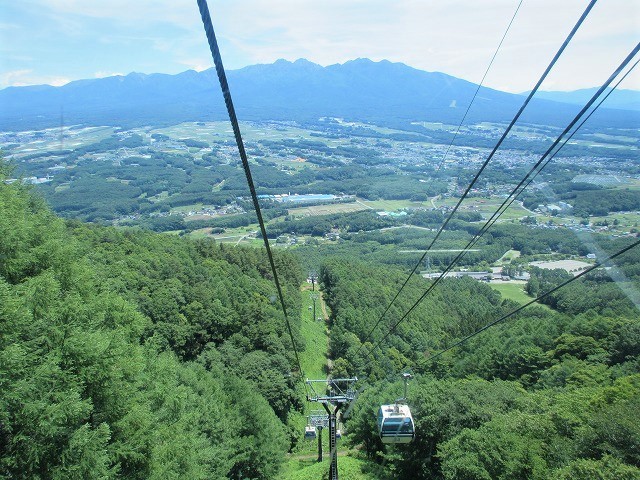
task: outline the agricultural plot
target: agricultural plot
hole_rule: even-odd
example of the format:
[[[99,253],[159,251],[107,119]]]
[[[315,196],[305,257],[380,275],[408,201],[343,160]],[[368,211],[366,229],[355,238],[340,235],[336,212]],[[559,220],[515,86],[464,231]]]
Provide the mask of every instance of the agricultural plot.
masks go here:
[[[379,211],[395,211],[403,209],[418,208],[433,208],[430,202],[416,202],[409,200],[381,200],[369,201],[360,199],[357,201],[366,207]]]
[[[509,250],[498,260],[497,264],[503,265],[501,264],[509,263],[513,260],[517,258],[521,255],[521,252],[517,250]]]
[[[501,197],[493,196],[489,198],[471,198],[464,201],[458,211],[465,212],[479,212],[486,220],[492,215],[505,200]],[[515,201],[501,216],[498,221],[504,221],[520,219],[527,216],[536,215]],[[446,207],[453,208],[457,202],[459,198],[447,198],[445,199],[437,199],[433,201],[436,207]]]
[[[252,244],[258,229],[258,224],[234,228],[226,228],[223,233],[215,234],[211,234],[211,228],[204,228],[192,231],[190,235],[192,236],[199,237],[206,236],[214,239],[219,242],[224,243],[247,244]],[[262,243],[262,239],[257,239],[260,244]]]
[[[201,203],[197,203],[199,204],[194,204],[182,206],[173,207],[171,210],[171,214],[185,214],[191,211],[197,211],[202,210],[208,208],[213,209],[217,207],[213,205],[205,205]]]
[[[612,213],[606,216],[589,217],[589,221],[594,225],[603,224],[608,224],[608,230],[617,233],[623,233],[633,228],[640,228],[640,212],[619,212],[617,213]]]
[[[601,186],[606,187],[610,187],[627,186],[631,184],[631,179],[629,179],[615,175],[607,175],[585,174],[581,174],[574,177],[573,182],[580,183],[587,183]]]
[[[539,268],[546,269],[562,269],[570,273],[576,274],[591,266],[591,264],[582,261],[572,260],[559,260],[555,261],[551,261],[547,262],[541,261],[531,262],[530,265],[535,266]]]
[[[294,208],[288,210],[289,215],[298,216],[316,216],[340,213],[348,213],[366,210],[367,206],[357,202],[351,203],[343,203],[320,205]]]
[[[228,122],[219,121],[221,122],[189,122],[167,127],[152,130],[151,133],[160,133],[176,139],[186,139],[188,138],[201,141],[220,141],[229,140],[235,142],[232,129]],[[252,122],[240,122],[240,127],[244,142],[253,142],[263,140],[304,139],[308,140],[312,139],[316,141],[322,140],[321,137],[311,136],[309,130],[299,128],[291,126],[284,126],[280,124],[256,124]],[[339,143],[348,143],[348,141],[343,141]]]
[[[498,282],[491,282],[490,284],[491,288],[499,292],[504,299],[508,299],[520,304],[524,304],[531,301],[534,298],[530,296],[524,291],[525,282],[516,283],[512,282],[506,282],[502,283]],[[536,303],[543,308],[550,309],[547,305]],[[531,308],[533,308],[532,304]]]
[[[76,129],[77,128],[64,127],[62,130],[58,129],[50,129],[42,131],[42,134],[29,141],[22,141],[19,146],[12,149],[11,152],[18,159],[25,155],[39,154],[58,151],[61,149],[73,149],[93,144],[110,137],[114,133],[115,127],[88,127]]]

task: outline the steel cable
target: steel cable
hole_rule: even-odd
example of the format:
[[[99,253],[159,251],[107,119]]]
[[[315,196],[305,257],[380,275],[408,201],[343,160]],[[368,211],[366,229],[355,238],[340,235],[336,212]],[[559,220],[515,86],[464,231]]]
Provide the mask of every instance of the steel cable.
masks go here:
[[[267,235],[257,195],[245,149],[237,117],[235,111],[222,60],[206,0],[197,0],[198,5],[219,81],[240,156],[260,228],[281,306],[284,314],[286,325],[291,341],[301,378],[303,374],[295,340],[287,312],[283,294]]]

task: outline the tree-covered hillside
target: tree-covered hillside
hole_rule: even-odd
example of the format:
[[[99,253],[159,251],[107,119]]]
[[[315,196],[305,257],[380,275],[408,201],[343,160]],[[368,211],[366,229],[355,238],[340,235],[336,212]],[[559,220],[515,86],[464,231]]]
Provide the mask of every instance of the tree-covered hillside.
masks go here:
[[[352,260],[327,261],[321,271],[321,281],[332,312],[331,350],[334,357],[334,375],[365,378],[366,389],[357,400],[346,424],[351,445],[362,445],[364,454],[380,464],[380,478],[445,479],[640,479],[640,425],[637,421],[640,395],[640,314],[626,294],[606,273],[598,271],[564,288],[546,300],[554,309],[533,306],[432,361],[431,356],[518,306],[484,284],[470,279],[448,280],[437,286],[421,305],[394,329],[390,330],[430,283],[424,279],[413,279],[371,336],[367,336],[402,283],[405,274],[387,266],[365,264]],[[403,393],[399,378],[402,371],[411,371],[416,376],[409,386],[408,400],[416,422],[416,440],[407,446],[383,447],[377,434],[376,413],[380,404],[391,403]],[[539,294],[567,279],[561,272],[535,270],[528,287]],[[616,262],[627,279],[625,289],[638,289],[638,253],[633,250]]]
[[[80,479],[91,478],[179,479],[216,478],[279,478],[281,464],[299,436],[304,402],[293,368],[293,350],[264,251],[132,229],[110,228],[58,219],[31,189],[0,177],[0,478]],[[533,306],[434,360],[433,355],[517,306],[486,284],[469,279],[446,279],[403,321],[395,325],[431,282],[415,276],[375,329],[371,331],[406,277],[405,263],[357,254],[374,242],[363,231],[334,249],[298,248],[305,261],[320,264],[319,279],[329,310],[329,372],[333,377],[358,376],[364,389],[345,418],[344,444],[361,453],[358,462],[373,478],[388,479],[640,479],[640,428],[636,418],[640,400],[640,314],[633,300],[640,282],[640,253],[634,250],[618,258],[614,270],[598,270],[545,298],[545,306]],[[402,395],[399,372],[413,372],[408,398],[418,430],[413,444],[384,448],[377,435],[376,410]],[[572,239],[556,231],[529,230],[518,224],[497,227],[483,255],[495,256],[511,248],[534,252],[575,248]],[[291,253],[275,252],[289,313],[303,310],[299,287],[304,279],[299,261]],[[569,278],[567,273],[532,268],[526,292],[536,296]],[[464,241],[474,223],[460,220],[459,227],[448,232],[450,242]],[[602,248],[613,253],[630,242],[629,238],[602,240]],[[298,349],[317,338],[301,339],[299,317],[290,318]],[[353,214],[348,221],[356,227],[365,214]]]
[[[265,256],[260,250],[227,249],[211,242],[194,242],[170,236],[63,223],[26,187],[5,184],[3,176],[0,187],[0,478],[82,479],[127,478],[149,479],[274,478],[292,439],[290,426],[301,406],[300,394],[295,391],[291,373],[291,341],[284,334],[283,315],[277,306]],[[299,310],[300,271],[290,256],[277,255],[276,260],[282,267],[284,287],[293,312]]]

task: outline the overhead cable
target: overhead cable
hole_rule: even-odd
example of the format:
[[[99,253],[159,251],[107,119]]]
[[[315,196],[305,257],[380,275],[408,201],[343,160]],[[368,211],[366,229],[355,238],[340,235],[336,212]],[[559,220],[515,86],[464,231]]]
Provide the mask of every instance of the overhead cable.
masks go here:
[[[406,312],[370,350],[370,353],[384,341],[397,327],[402,322],[403,322],[453,268],[462,257],[474,246],[477,241],[495,222],[497,213],[507,201],[509,196],[493,215],[449,264],[445,269],[427,289]],[[579,112],[565,129],[557,138],[552,145],[513,191],[509,195],[513,195],[529,176],[534,169],[541,164],[548,155],[558,144],[561,140],[590,108],[597,99],[615,78],[628,64],[640,50],[640,42],[631,52],[614,72],[598,90],[584,107]],[[593,110],[590,115],[603,103],[601,101]],[[561,148],[567,143],[566,142],[559,148]],[[504,213],[504,209],[500,214]]]
[[[506,129],[499,140],[490,153],[458,201],[453,209],[447,217],[431,242],[391,301],[387,306],[367,335],[362,341],[362,345],[370,339],[372,334],[385,317],[389,310],[406,286],[424,260],[426,256],[440,236],[476,182],[523,112],[566,48],[577,31],[589,14],[597,0],[591,0],[584,11],[539,79]],[[361,346],[357,352],[364,348]]]
[[[506,320],[532,304],[538,302],[552,294],[558,290],[573,282],[621,255],[640,245],[640,240],[636,240],[635,242],[603,260],[596,263],[582,272],[524,304],[494,321],[482,327],[434,355],[427,358],[431,361],[458,346],[466,342],[477,335],[490,328]]]
[[[301,376],[303,374],[294,336],[284,300],[282,289],[279,280],[261,211],[247,156],[242,138],[238,121],[233,104],[222,60],[206,0],[197,0],[198,5],[219,81],[234,134],[236,142],[251,195],[270,265],[280,302],[284,315],[287,329],[290,337],[298,368]]]
[[[592,97],[589,101],[574,118],[561,134],[557,138],[541,158],[530,170],[524,178],[514,189],[500,206],[468,243],[449,264],[442,273],[429,288],[420,298],[408,313],[403,316],[402,321],[410,311],[422,301],[439,282],[459,261],[495,223],[498,219],[524,189],[536,177],[531,177],[528,183],[522,187],[524,183],[535,169],[539,166],[560,141],[589,109],[602,93],[615,78],[626,66],[637,53],[640,48],[639,43],[634,50],[630,53],[616,70]],[[578,130],[599,107],[606,98],[606,96],[594,108],[584,120],[572,133],[545,163],[536,174],[537,175],[548,163],[566,144]],[[637,64],[637,63],[625,74],[625,78]],[[511,197],[511,202],[504,208]],[[608,96],[618,84],[606,95]],[[523,188],[518,192],[519,187]]]
[[[634,69],[640,61],[639,59],[631,67],[607,93],[584,119],[564,141],[560,147],[542,163],[557,144],[552,145],[539,161],[532,167],[530,171],[503,202],[485,225],[482,230],[487,231],[496,221],[512,204],[517,198],[533,181],[547,165],[573,137],[580,129],[599,108],[618,86]],[[607,81],[593,96],[591,100],[580,113],[579,116],[584,114],[592,103],[602,94],[611,82],[631,60],[638,51],[640,44],[638,44],[612,76]],[[571,125],[562,133],[565,134],[570,130]],[[561,135],[558,140],[563,136]]]
[[[493,64],[502,45],[509,31],[524,0],[520,0],[520,1],[492,57],[483,76],[476,89],[468,106],[448,146],[439,163],[434,170],[434,174],[438,173],[444,164],[450,150],[455,141],[464,122],[475,100],[480,89],[484,83],[484,81]]]

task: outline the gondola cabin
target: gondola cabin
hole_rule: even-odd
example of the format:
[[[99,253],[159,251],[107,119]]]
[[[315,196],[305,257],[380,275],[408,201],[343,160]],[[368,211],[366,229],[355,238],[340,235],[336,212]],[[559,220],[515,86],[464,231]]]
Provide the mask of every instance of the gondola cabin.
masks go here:
[[[415,425],[408,405],[398,403],[390,405],[382,405],[378,412],[378,425],[381,441],[386,444],[400,444],[409,443],[414,439],[415,433]]]
[[[312,440],[316,438],[316,428],[308,424],[305,428],[304,438],[308,440]]]

